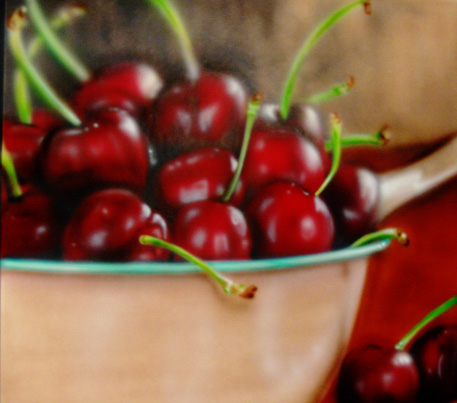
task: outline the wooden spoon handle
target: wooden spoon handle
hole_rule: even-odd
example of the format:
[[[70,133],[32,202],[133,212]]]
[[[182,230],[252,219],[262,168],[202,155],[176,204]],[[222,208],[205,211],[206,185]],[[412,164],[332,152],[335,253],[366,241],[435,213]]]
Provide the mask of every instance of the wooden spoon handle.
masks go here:
[[[399,207],[412,200],[430,191],[456,176],[457,176],[457,136],[455,136],[440,148],[436,151],[424,158],[406,167],[391,171],[380,175],[381,196],[380,207],[378,213],[378,221],[384,218]]]

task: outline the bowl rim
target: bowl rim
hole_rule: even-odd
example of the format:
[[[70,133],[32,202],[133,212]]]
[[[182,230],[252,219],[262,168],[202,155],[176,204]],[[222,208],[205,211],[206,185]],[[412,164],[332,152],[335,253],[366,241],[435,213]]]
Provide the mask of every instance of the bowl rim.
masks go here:
[[[184,274],[200,272],[199,268],[192,263],[184,262],[117,262],[113,263],[88,261],[75,261],[47,260],[16,258],[1,258],[0,263],[1,270],[46,273],[109,274]],[[264,259],[221,261],[212,261],[208,263],[216,270],[223,272],[249,272],[292,269],[297,268],[308,268],[317,265],[357,259],[369,256],[384,250],[389,246],[390,240],[383,239],[369,244],[356,247],[348,247],[323,253],[297,256]]]

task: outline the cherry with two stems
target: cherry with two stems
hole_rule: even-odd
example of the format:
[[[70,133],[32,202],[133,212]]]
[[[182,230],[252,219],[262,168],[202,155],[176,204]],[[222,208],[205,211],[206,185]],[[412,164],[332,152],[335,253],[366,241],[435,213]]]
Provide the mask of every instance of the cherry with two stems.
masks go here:
[[[440,364],[440,360],[447,359],[452,365],[442,367],[451,371],[439,375],[439,380],[434,384],[434,374],[427,373],[427,367],[422,366],[424,356],[420,353],[430,348],[436,347],[436,335],[441,334],[441,330],[432,330],[417,340],[409,352],[405,351],[407,346],[426,325],[457,303],[457,297],[453,297],[442,304],[427,315],[416,325],[393,347],[389,347],[372,344],[360,346],[349,352],[342,365],[338,382],[338,402],[349,402],[353,403],[376,402],[414,403],[423,396],[424,390],[432,394],[438,403],[444,387],[445,393],[450,390],[451,401],[454,397],[452,389],[455,384],[455,357],[446,357],[443,349],[439,354],[430,356],[432,362],[436,369]],[[455,343],[452,347],[453,336],[451,330],[450,335],[441,336],[443,341],[438,347],[450,345],[451,354],[455,354],[456,350]],[[451,388],[445,389],[448,382]],[[427,389],[432,385],[432,389]]]
[[[212,195],[208,195],[207,189],[202,190],[197,188],[195,195],[200,200],[184,204],[177,210],[173,224],[173,239],[177,245],[202,259],[211,260],[245,260],[251,257],[252,238],[250,229],[243,212],[231,203],[238,197],[237,192],[242,169],[250,139],[250,134],[262,100],[260,94],[251,98],[246,111],[246,124],[238,163],[233,173],[226,167],[213,175],[207,172],[191,172],[190,179],[194,187],[200,183],[207,185],[214,189]],[[185,189],[182,181],[178,181],[179,189]],[[207,197],[218,195],[217,199]],[[217,183],[217,190],[213,185]],[[213,165],[215,161],[210,161]]]
[[[105,67],[94,73],[88,70],[84,64],[60,39],[52,28],[52,24],[48,22],[37,0],[27,0],[26,3],[34,26],[44,43],[55,58],[64,68],[78,80],[80,87],[76,92],[73,101],[73,107],[79,117],[83,119],[94,111],[110,107],[114,107],[125,110],[136,117],[141,117],[149,103],[156,98],[163,85],[163,81],[155,69],[146,63],[130,62],[125,62]]]
[[[296,183],[285,180],[279,180],[261,187],[247,205],[245,210],[253,232],[254,246],[254,255],[261,257],[281,257],[325,252],[331,249],[334,241],[335,231],[333,218],[327,206],[319,195],[323,192],[337,172],[340,163],[341,153],[341,122],[336,114],[332,114],[331,121],[332,125],[333,153],[332,166],[329,173],[315,192],[310,193]]]
[[[146,138],[135,119],[125,111],[113,108],[100,111],[83,124],[79,118],[54,91],[33,65],[25,50],[22,40],[22,30],[26,22],[24,9],[19,7],[8,20],[10,48],[16,61],[34,90],[50,108],[59,114],[74,127],[54,131],[44,140],[40,153],[41,168],[45,184],[54,192],[60,195],[74,196],[96,188],[122,186],[140,193],[145,189],[149,167],[155,157],[153,151],[149,146]]]
[[[245,87],[238,79],[229,74],[212,72],[201,69],[195,55],[190,38],[185,28],[178,11],[169,0],[147,0],[160,11],[174,32],[181,47],[187,75],[185,80],[177,83],[165,91],[152,106],[149,116],[149,129],[153,142],[159,146],[167,157],[171,158],[180,153],[210,146],[226,148],[232,151],[236,151],[241,143],[240,134],[245,123],[244,119],[248,100],[248,95]]]
[[[260,131],[266,128],[282,128],[300,133],[315,144],[321,154],[323,162],[326,166],[327,161],[327,157],[325,149],[325,145],[328,123],[324,114],[315,106],[308,103],[291,103],[292,97],[295,85],[303,64],[306,58],[319,39],[336,23],[356,7],[362,6],[367,14],[371,14],[371,2],[368,0],[357,0],[346,5],[337,10],[321,22],[310,34],[305,40],[296,55],[286,80],[284,86],[279,104],[266,103],[259,112],[259,118],[256,124]]]

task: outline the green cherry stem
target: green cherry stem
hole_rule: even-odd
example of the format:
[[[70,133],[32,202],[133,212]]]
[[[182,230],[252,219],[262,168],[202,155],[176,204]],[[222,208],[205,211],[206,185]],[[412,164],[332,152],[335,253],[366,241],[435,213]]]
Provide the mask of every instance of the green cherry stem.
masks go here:
[[[333,100],[338,97],[348,94],[354,85],[355,81],[354,77],[352,75],[347,82],[336,85],[320,93],[311,96],[306,99],[306,103],[315,104],[327,102]]]
[[[35,68],[27,54],[22,39],[22,30],[26,22],[24,7],[20,7],[14,11],[7,21],[10,49],[18,66],[26,77],[29,83],[36,93],[50,108],[54,110],[70,123],[75,126],[78,126],[82,123],[78,117],[55,92]]]
[[[454,296],[433,310],[428,314],[418,323],[397,343],[395,347],[398,350],[404,350],[409,342],[428,324],[442,314],[457,304],[457,296]]]
[[[212,267],[202,260],[198,258],[181,247],[158,238],[147,235],[140,235],[139,242],[144,245],[150,245],[166,249],[173,253],[194,264],[204,271],[208,275],[217,283],[221,286],[225,293],[230,294],[237,295],[240,297],[248,299],[252,299],[258,287],[252,285],[250,286],[246,286],[242,284],[236,283],[215,271]]]
[[[367,14],[371,13],[371,5],[370,1],[364,0],[356,0],[342,7],[323,20],[311,33],[306,39],[295,58],[285,84],[280,104],[280,108],[281,116],[284,120],[287,119],[289,113],[292,94],[298,75],[307,56],[318,40],[338,21],[356,7],[362,5],[364,8]]]
[[[32,105],[28,83],[26,77],[21,70],[22,69],[17,68],[14,74],[13,81],[13,91],[17,113],[20,122],[26,124],[32,124]],[[85,9],[79,5],[73,4],[71,5],[62,7],[51,21],[51,29],[58,30],[71,23],[75,19],[85,14]],[[35,36],[29,44],[26,51],[31,60],[36,56],[43,46],[43,42],[40,36]]]
[[[383,126],[380,130],[373,134],[355,134],[342,137],[341,142],[342,147],[360,146],[365,145],[382,146],[386,145],[390,141],[390,137],[389,132],[387,126]],[[332,150],[333,146],[333,142],[330,138],[325,144],[325,149],[328,151]]]
[[[247,152],[248,147],[252,131],[263,97],[261,94],[256,94],[252,96],[247,108],[246,117],[247,115],[245,128],[237,166],[232,179],[227,188],[221,200],[225,202],[229,201],[233,194],[239,181]]]
[[[357,247],[366,245],[375,242],[383,240],[390,240],[394,239],[398,241],[402,245],[406,246],[409,245],[409,239],[406,233],[398,229],[394,228],[387,228],[364,235],[360,238],[350,245],[350,247]]]
[[[327,176],[324,181],[320,187],[315,193],[316,196],[319,196],[325,189],[331,181],[336,174],[340,166],[342,149],[341,143],[342,133],[342,126],[341,121],[337,114],[333,113],[330,117],[331,126],[332,156],[332,162],[330,170]]]
[[[18,197],[22,196],[22,190],[19,183],[13,161],[11,155],[2,141],[1,158],[1,163],[4,170],[7,176],[13,197]]]
[[[26,3],[29,10],[31,20],[46,46],[55,57],[57,61],[80,81],[82,82],[87,81],[90,77],[90,72],[83,64],[61,41],[48,23],[42,10],[37,0],[26,0]]]
[[[185,65],[186,65],[187,75],[190,81],[195,81],[199,75],[200,67],[195,54],[190,37],[178,10],[170,0],[145,0],[157,8],[168,23],[178,39],[181,49]]]

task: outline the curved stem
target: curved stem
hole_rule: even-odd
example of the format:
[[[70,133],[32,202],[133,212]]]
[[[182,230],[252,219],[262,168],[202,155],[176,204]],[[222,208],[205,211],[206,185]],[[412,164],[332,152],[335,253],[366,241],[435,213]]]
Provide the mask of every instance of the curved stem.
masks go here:
[[[166,20],[178,39],[181,49],[189,80],[194,82],[198,77],[200,68],[192,44],[192,42],[181,17],[177,9],[170,0],[145,0],[147,1],[158,9]]]
[[[352,75],[347,82],[333,86],[325,91],[314,95],[307,98],[305,102],[313,104],[328,102],[338,97],[348,94],[354,85],[355,81],[354,77]]]
[[[25,23],[25,12],[24,8],[18,8],[11,16],[8,20],[8,25],[9,43],[10,49],[17,64],[26,77],[29,83],[36,92],[37,95],[51,108],[61,115],[62,117],[73,125],[78,126],[81,122],[78,117],[54,91],[35,68],[31,62],[24,47],[22,40],[22,30]]]
[[[3,169],[4,169],[8,179],[13,197],[18,197],[22,196],[22,190],[19,183],[12,158],[9,152],[6,148],[3,141],[1,152],[1,162]]]
[[[336,174],[340,165],[342,149],[341,144],[342,128],[341,121],[336,114],[332,114],[330,118],[332,128],[331,132],[332,150],[332,163],[331,168],[327,176],[324,181],[320,187],[315,193],[316,196],[319,196],[325,189],[331,181]]]
[[[216,282],[221,286],[225,293],[237,295],[243,298],[249,299],[253,298],[257,287],[253,286],[246,286],[242,284],[236,283],[215,271],[212,267],[202,260],[198,258],[184,249],[174,244],[170,243],[158,238],[147,235],[140,235],[139,242],[144,245],[150,245],[166,249],[173,253],[194,264],[200,268]]]
[[[409,342],[429,323],[448,310],[453,306],[457,305],[457,296],[454,296],[433,310],[428,314],[407,333],[396,345],[395,348],[399,350],[404,350]]]
[[[261,104],[263,97],[259,94],[255,94],[251,99],[248,105],[247,110],[247,116],[244,134],[240,152],[238,159],[238,163],[234,175],[221,200],[225,202],[229,201],[238,184],[241,173],[243,167],[252,131],[253,126],[258,113],[259,108]]]
[[[311,50],[319,39],[338,21],[356,7],[361,5],[364,6],[366,14],[370,12],[369,2],[365,0],[357,0],[341,8],[333,13],[321,22],[311,33],[307,38],[300,49],[294,61],[285,84],[280,105],[281,118],[287,119],[289,112],[292,94],[298,75],[305,60]]]
[[[350,245],[350,247],[357,247],[365,245],[382,240],[387,240],[396,239],[400,244],[405,246],[409,245],[409,240],[407,234],[397,229],[393,228],[387,228],[381,230],[370,233],[363,236]]]
[[[50,51],[55,57],[57,61],[80,81],[84,82],[90,78],[90,72],[76,56],[71,52],[68,49],[57,36],[48,23],[39,5],[37,0],[25,0],[30,13],[31,20],[41,37],[43,41]]]
[[[350,135],[342,137],[341,142],[342,147],[360,146],[365,145],[383,146],[389,143],[390,138],[387,126],[385,126],[374,134],[358,134]],[[333,142],[330,138],[325,144],[325,150],[330,151],[333,147]]]
[[[20,122],[26,124],[32,124],[32,104],[27,79],[21,70],[18,67],[14,73],[13,82],[13,91],[16,108]],[[75,18],[82,16],[85,12],[83,7],[76,5],[70,5],[62,8],[52,20],[51,25],[52,29],[56,30],[60,29],[71,22]],[[35,36],[29,44],[26,51],[31,60],[35,57],[42,47],[43,42],[40,36]]]

